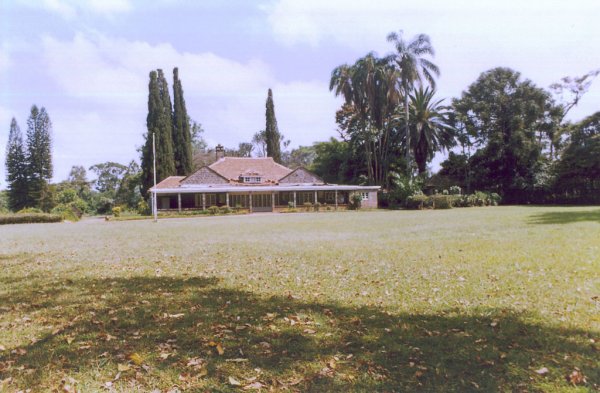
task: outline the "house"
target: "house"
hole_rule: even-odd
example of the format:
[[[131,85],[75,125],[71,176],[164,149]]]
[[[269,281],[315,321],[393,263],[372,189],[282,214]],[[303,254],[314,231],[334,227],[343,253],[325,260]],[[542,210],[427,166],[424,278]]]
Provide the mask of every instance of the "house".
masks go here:
[[[361,186],[328,184],[305,168],[291,169],[277,163],[270,157],[256,158],[224,157],[222,149],[217,151],[218,160],[211,165],[205,166],[188,176],[170,176],[149,190],[156,196],[156,207],[158,211],[204,209],[213,206],[241,207],[253,212],[270,212],[286,209],[290,206],[302,206],[307,203],[326,205],[334,209],[346,209],[353,194],[358,193],[362,198],[362,207],[377,208],[377,196],[378,186]]]

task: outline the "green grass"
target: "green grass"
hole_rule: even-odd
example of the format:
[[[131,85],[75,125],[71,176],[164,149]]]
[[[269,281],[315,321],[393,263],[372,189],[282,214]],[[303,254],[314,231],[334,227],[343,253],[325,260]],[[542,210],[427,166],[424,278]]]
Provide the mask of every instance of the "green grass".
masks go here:
[[[425,211],[385,211],[204,217],[200,218],[112,222],[96,219],[74,223],[7,226],[0,228],[0,391],[68,391],[167,391],[175,387],[195,391],[237,391],[262,387],[264,391],[487,391],[597,391],[600,385],[600,216],[599,208],[498,207]]]

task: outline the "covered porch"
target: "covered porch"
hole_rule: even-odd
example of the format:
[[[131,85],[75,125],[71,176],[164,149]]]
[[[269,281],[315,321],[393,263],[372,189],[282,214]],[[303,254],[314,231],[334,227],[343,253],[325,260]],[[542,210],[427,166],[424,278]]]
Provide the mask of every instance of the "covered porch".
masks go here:
[[[157,198],[157,211],[166,211],[205,210],[212,206],[245,209],[251,212],[272,212],[291,208],[299,208],[317,205],[337,210],[347,208],[352,191],[346,190],[330,190],[268,191],[261,190],[242,192],[231,191],[217,192],[196,192],[189,190],[182,190],[176,193],[158,193]]]

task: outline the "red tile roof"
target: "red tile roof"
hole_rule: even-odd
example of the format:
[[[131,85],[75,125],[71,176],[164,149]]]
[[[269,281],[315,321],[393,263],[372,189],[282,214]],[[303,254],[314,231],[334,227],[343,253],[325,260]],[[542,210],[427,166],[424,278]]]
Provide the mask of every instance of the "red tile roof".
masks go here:
[[[174,188],[179,187],[180,183],[185,177],[186,176],[170,176],[160,182],[156,185],[156,189],[163,189]]]
[[[224,157],[209,166],[213,170],[228,179],[238,181],[240,175],[251,173],[255,173],[262,177],[262,182],[275,182],[292,172],[292,170],[275,162],[271,157],[255,158]]]

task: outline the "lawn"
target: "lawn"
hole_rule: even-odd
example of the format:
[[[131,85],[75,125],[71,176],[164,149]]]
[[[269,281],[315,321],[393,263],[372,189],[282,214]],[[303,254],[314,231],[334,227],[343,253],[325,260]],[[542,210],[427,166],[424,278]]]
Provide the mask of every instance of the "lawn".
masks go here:
[[[252,215],[113,222],[95,219],[74,223],[0,226],[0,391],[136,391],[364,391],[552,391],[579,392],[600,390],[600,209],[596,207],[493,207],[428,211],[387,211]]]

